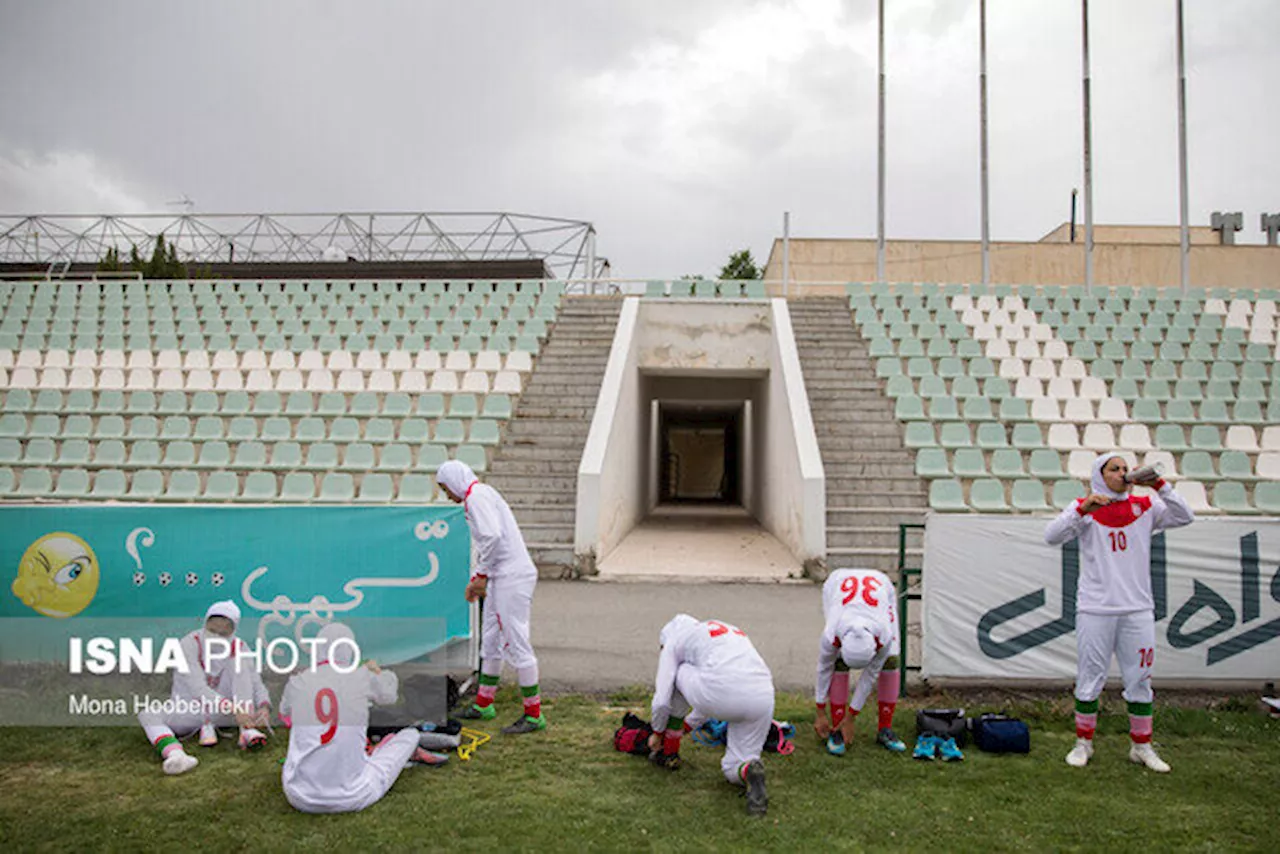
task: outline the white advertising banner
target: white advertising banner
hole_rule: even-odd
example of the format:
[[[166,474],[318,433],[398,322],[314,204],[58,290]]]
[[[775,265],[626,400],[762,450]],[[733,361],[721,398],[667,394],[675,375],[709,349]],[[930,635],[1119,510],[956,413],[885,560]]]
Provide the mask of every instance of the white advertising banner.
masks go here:
[[[1074,680],[1076,667],[1075,598],[1080,559],[1076,542],[1053,548],[1042,540],[1049,518],[931,514],[926,523],[923,570],[923,676],[928,677],[1012,678]],[[1191,525],[1154,536],[1151,563],[1157,635],[1156,679],[1211,680],[1259,680],[1280,677],[1280,520],[1271,518],[1199,519]]]

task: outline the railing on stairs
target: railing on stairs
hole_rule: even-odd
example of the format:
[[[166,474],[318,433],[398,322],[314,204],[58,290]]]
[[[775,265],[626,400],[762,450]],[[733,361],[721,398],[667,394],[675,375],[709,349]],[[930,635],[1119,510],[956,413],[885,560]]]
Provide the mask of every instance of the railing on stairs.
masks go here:
[[[898,590],[900,627],[900,694],[905,696],[907,692],[907,670],[921,671],[921,665],[908,665],[908,622],[910,603],[914,601],[922,601],[922,593],[909,591],[911,578],[922,580],[922,567],[907,567],[907,543],[908,530],[915,529],[924,530],[925,525],[920,523],[900,523],[899,527],[898,564]]]

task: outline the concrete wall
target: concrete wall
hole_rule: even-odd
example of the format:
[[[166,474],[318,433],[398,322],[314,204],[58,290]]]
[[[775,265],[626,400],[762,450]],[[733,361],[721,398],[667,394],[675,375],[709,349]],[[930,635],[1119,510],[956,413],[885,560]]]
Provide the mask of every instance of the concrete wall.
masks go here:
[[[757,435],[760,483],[757,492],[761,499],[757,516],[763,525],[805,563],[824,557],[826,532],[825,478],[786,301],[776,298],[770,301],[774,332],[771,358],[772,366],[764,391],[764,435]]]
[[[724,300],[645,300],[641,303],[638,339],[638,364],[641,370],[654,373],[695,375],[708,373],[745,375],[760,374],[768,370],[772,333],[768,303]]]
[[[1094,225],[1095,250],[1100,243],[1115,244],[1126,243],[1171,245],[1180,246],[1180,230],[1178,226],[1122,225]],[[1189,238],[1191,245],[1216,245],[1220,243],[1218,235],[1210,226],[1189,227]],[[1060,225],[1042,238],[1040,242],[1071,243],[1070,222]],[[1075,240],[1076,244],[1083,244],[1085,237],[1083,222],[1077,222]]]
[[[639,298],[631,297],[624,300],[615,335],[578,472],[574,549],[581,568],[592,574],[597,562],[605,557],[648,512],[645,461],[648,453],[647,428],[649,412],[647,401],[641,399],[639,373],[637,369]]]
[[[793,239],[791,243],[791,294],[829,292],[839,289],[827,287],[799,287],[794,283],[837,283],[874,281],[876,277],[876,249],[875,240]],[[889,241],[886,246],[886,279],[896,282],[981,282],[981,251],[977,241]],[[1082,243],[1001,243],[991,243],[991,282],[1011,284],[1080,284],[1084,278],[1084,251]],[[1280,247],[1197,245],[1190,249],[1190,276],[1194,286],[1280,288]],[[1126,243],[1094,245],[1094,282],[1099,285],[1178,286],[1180,279],[1179,246],[1170,245]],[[770,294],[782,295],[782,241],[776,240],[764,273]]]

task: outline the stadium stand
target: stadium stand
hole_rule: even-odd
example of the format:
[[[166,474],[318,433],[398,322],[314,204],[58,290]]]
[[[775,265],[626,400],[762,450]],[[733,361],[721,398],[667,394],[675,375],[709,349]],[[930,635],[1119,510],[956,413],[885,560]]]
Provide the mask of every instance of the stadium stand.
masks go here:
[[[453,455],[485,472],[558,313],[564,285],[550,281],[220,281],[0,283],[0,496],[34,500],[417,502],[439,500],[430,473]]]
[[[1065,506],[1078,497],[1095,453],[1113,448],[1128,452],[1133,463],[1158,464],[1200,513],[1249,514],[1274,511],[1276,490],[1270,482],[1280,473],[1280,387],[1272,385],[1273,366],[1280,353],[1276,340],[1278,292],[1243,289],[1190,290],[1120,287],[1085,291],[1083,287],[926,285],[848,285],[849,305],[904,430],[905,444],[916,452],[915,474],[930,481],[929,506],[937,511],[1042,511]]]

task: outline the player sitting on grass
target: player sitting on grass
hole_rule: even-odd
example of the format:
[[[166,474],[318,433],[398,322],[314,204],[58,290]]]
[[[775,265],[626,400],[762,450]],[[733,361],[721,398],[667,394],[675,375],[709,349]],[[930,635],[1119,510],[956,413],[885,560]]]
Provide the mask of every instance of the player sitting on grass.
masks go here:
[[[388,704],[397,700],[398,680],[394,672],[380,669],[374,661],[356,666],[357,649],[351,630],[342,623],[330,623],[319,632],[315,648],[316,664],[291,677],[281,702],[281,715],[290,719],[290,740],[281,779],[287,802],[300,811],[310,813],[335,813],[360,811],[380,800],[394,783],[407,762],[440,765],[448,758],[419,748],[419,730],[410,726],[384,738],[371,750],[366,750],[369,703]]]
[[[838,569],[830,573],[823,586],[822,597],[825,622],[820,642],[815,689],[816,714],[815,729],[833,755],[844,755],[846,743],[853,737],[855,719],[875,685],[879,706],[877,743],[893,752],[904,752],[907,746],[893,733],[892,720],[899,694],[899,637],[894,586],[884,573],[866,569]],[[849,670],[862,669],[850,701]],[[830,718],[825,704],[830,701]]]
[[[147,737],[162,758],[164,774],[175,775],[185,773],[198,765],[198,759],[186,753],[178,739],[199,731],[202,746],[211,746],[217,743],[217,727],[240,725],[239,746],[243,749],[255,749],[264,745],[266,737],[258,728],[267,726],[270,712],[269,696],[252,658],[236,658],[241,644],[234,634],[241,612],[233,601],[223,600],[212,604],[207,611],[203,631],[194,631],[182,638],[181,646],[186,662],[186,674],[179,668],[174,670],[171,698],[178,708],[171,712],[145,710],[137,715]]]
[[[1153,700],[1151,681],[1156,637],[1150,563],[1152,534],[1192,523],[1195,515],[1182,498],[1151,468],[1139,469],[1131,479],[1128,464],[1119,453],[1105,453],[1094,461],[1091,476],[1091,494],[1074,502],[1047,526],[1044,537],[1048,545],[1059,545],[1078,538],[1080,563],[1075,622],[1078,664],[1075,697],[1077,741],[1065,760],[1072,767],[1085,767],[1092,755],[1100,696],[1113,654],[1119,663],[1130,720],[1130,760],[1162,774],[1171,769],[1151,747]],[[1131,496],[1132,481],[1156,490],[1154,495]]]
[[[650,759],[669,770],[679,766],[679,747],[686,716],[692,713],[700,719],[714,718],[727,722],[727,747],[720,766],[727,780],[746,789],[747,811],[753,815],[764,815],[768,808],[764,769],[760,756],[772,722],[774,703],[774,689],[770,671],[743,631],[733,626],[716,620],[701,622],[686,614],[678,614],[660,632],[661,649],[651,713]]]

